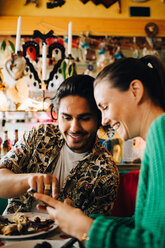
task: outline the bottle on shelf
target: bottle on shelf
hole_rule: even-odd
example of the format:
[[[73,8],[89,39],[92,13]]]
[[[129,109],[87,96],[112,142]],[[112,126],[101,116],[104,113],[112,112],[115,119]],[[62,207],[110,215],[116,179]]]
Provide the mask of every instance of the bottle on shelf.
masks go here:
[[[3,141],[1,137],[0,138],[0,157],[1,159],[2,151],[2,143]]]
[[[13,144],[14,145],[17,143],[18,139],[18,129],[16,129],[14,130],[15,136]]]
[[[8,131],[6,130],[4,131],[4,135],[3,148],[2,146],[3,151],[3,155],[5,155],[11,148],[11,142],[9,138],[8,137]]]

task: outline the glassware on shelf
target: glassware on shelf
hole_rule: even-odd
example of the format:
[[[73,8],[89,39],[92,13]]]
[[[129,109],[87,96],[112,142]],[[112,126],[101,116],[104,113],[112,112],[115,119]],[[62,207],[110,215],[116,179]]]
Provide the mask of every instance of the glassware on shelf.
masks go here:
[[[18,129],[16,129],[14,130],[15,136],[15,138],[13,144],[14,145],[17,143],[18,139]]]
[[[8,132],[6,129],[4,132],[4,139],[2,147],[2,154],[5,155],[9,150],[10,152],[11,146],[11,142],[9,138],[8,137]]]
[[[0,157],[1,159],[2,149],[2,143],[3,141],[1,137],[0,138]]]

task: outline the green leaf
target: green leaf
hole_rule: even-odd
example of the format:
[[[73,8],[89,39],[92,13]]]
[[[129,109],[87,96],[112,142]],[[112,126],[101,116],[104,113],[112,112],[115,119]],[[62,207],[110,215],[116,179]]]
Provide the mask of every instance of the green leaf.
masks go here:
[[[6,41],[4,39],[1,45],[1,48],[4,52],[6,48]]]
[[[9,40],[8,41],[13,53],[15,52],[15,47],[14,43]]]
[[[64,59],[62,63],[61,64],[61,68],[62,74],[64,81],[66,78],[66,72],[67,64]]]

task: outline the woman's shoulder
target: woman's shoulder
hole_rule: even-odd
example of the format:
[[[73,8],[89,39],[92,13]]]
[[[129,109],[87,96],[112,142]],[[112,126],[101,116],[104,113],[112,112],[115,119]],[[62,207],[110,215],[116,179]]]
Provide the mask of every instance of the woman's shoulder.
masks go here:
[[[150,129],[154,129],[157,128],[155,129],[159,128],[162,129],[160,128],[165,128],[165,113],[161,115],[154,120],[151,125]]]
[[[161,115],[154,120],[151,125],[147,136],[147,140],[152,139],[150,138],[155,139],[164,139],[165,135],[165,114],[163,114]]]

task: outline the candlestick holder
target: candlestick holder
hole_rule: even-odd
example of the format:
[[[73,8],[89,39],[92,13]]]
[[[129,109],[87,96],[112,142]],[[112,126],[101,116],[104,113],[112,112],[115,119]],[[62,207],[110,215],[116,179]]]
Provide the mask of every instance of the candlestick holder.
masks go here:
[[[42,82],[40,78],[41,78],[41,74],[43,74],[43,68],[41,65],[43,56],[44,55],[40,53],[40,49],[39,44],[35,41],[27,41],[23,46],[23,55],[26,61],[26,66],[27,64],[26,70],[32,82],[33,87],[37,89],[39,89],[51,91],[55,91],[57,87],[63,80],[63,78],[60,72],[61,72],[60,68],[61,64],[65,57],[65,49],[63,45],[57,42],[53,42],[53,43],[47,46],[47,50],[46,59],[49,62],[45,61],[47,68],[46,74],[42,80]],[[48,33],[44,35],[40,31],[36,30],[34,32],[33,38],[39,38],[42,42],[42,44],[46,43],[47,39],[52,37],[53,33],[53,31],[49,31]]]

